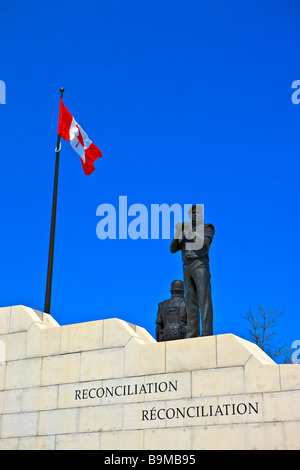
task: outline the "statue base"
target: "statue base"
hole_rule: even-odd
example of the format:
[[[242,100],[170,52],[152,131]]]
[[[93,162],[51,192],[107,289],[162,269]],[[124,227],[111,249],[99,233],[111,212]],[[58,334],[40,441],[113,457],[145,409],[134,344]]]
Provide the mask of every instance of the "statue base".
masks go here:
[[[121,450],[160,449],[164,450],[231,449],[299,449],[300,419],[300,365],[277,365],[257,346],[232,334],[228,334],[158,343],[142,328],[118,319],[111,319],[63,326],[59,326],[51,316],[23,306],[0,308],[0,449],[90,449]]]

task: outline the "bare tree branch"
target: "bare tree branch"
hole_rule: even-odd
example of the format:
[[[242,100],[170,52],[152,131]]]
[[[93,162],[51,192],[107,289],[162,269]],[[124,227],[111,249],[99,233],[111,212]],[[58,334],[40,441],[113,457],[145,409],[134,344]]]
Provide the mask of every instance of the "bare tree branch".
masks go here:
[[[278,325],[278,318],[285,312],[283,311],[271,309],[270,311],[266,312],[260,304],[255,313],[252,313],[251,308],[247,315],[242,317],[249,323],[248,333],[250,341],[256,344],[272,358],[277,358],[283,354],[288,362],[288,353],[286,344],[280,345],[277,341],[277,344],[274,340],[277,333],[275,329]]]

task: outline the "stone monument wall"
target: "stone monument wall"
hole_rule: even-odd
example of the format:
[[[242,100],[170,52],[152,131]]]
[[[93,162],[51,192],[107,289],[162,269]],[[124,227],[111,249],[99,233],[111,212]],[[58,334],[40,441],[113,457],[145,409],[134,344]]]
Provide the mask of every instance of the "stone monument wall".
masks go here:
[[[194,450],[199,449],[300,449],[300,365],[277,365],[255,345],[231,334],[158,343],[143,329],[118,319],[111,319],[63,326],[59,326],[51,316],[23,306],[0,308],[0,449],[103,449],[107,450],[128,449]]]

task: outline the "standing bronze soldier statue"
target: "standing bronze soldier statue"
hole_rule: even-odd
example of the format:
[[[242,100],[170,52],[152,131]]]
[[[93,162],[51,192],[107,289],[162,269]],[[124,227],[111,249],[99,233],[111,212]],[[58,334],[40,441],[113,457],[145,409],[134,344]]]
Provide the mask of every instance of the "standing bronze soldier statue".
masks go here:
[[[204,224],[202,205],[194,205],[189,209],[188,213],[192,223],[187,222],[176,224],[176,232],[170,247],[171,254],[181,250],[182,256],[184,276],[184,284],[186,296],[187,323],[186,334],[186,338],[190,338],[200,336],[200,322],[199,307],[201,314],[202,336],[213,335],[213,309],[212,305],[209,260],[209,248],[214,236],[215,230],[213,224]]]
[[[186,313],[184,293],[184,286],[183,282],[179,280],[174,280],[171,285],[171,292],[172,296],[171,299],[166,300],[158,304],[159,307],[156,320],[156,340],[159,342],[185,338],[187,320]]]

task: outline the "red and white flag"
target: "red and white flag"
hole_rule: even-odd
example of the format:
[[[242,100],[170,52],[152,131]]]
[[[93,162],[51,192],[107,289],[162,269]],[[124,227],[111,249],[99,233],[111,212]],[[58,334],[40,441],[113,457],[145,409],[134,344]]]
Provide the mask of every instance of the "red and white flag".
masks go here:
[[[58,129],[58,134],[66,140],[69,141],[74,150],[80,155],[80,157],[84,172],[87,176],[95,170],[94,161],[102,156],[100,149],[91,141],[86,133],[76,121],[63,103],[62,98],[60,101],[60,107]]]

